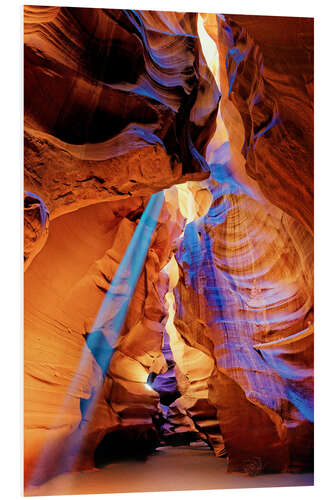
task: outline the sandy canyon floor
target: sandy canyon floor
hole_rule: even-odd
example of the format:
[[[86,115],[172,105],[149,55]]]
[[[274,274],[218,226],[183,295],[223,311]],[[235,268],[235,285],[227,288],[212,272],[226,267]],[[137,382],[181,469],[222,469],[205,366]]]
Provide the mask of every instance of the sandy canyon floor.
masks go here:
[[[101,469],[85,472],[79,472],[64,474],[54,478],[40,486],[31,488],[25,492],[25,496],[35,496],[81,494],[141,492],[225,489],[275,487],[308,486],[313,485],[313,474],[309,473],[299,474],[269,474],[253,477],[238,473],[227,473],[227,459],[217,459],[209,448],[205,446],[180,446],[178,447],[163,447],[158,449],[155,455],[151,456],[145,461],[129,460],[110,464]]]

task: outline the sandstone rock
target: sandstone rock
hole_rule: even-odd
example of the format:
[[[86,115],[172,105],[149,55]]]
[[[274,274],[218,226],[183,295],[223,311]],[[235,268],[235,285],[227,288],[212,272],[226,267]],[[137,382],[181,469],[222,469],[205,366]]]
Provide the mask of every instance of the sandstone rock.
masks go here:
[[[49,223],[49,213],[42,199],[38,196],[28,192],[25,192],[24,197],[24,265],[26,270],[27,268],[34,257],[42,248],[47,240]]]
[[[165,224],[172,225],[172,215],[165,206],[155,233],[120,336],[114,345],[108,344],[106,333],[114,310],[109,310],[98,330],[94,329],[96,315],[137,225],[137,219],[146,201],[138,198],[131,203],[127,200],[117,202],[99,203],[59,217],[51,222],[52,232],[46,245],[28,269],[25,282],[25,357],[26,381],[25,396],[26,478],[38,483],[51,475],[74,467],[81,469],[94,467],[94,450],[111,431],[141,433],[141,444],[156,432],[154,423],[160,411],[158,393],[145,385],[150,371],[162,372],[166,367],[161,348],[166,311],[162,299],[166,292],[167,281],[160,271],[171,251],[172,237],[177,238],[182,230],[179,217],[175,219],[177,228],[165,237]],[[110,366],[101,365],[101,349],[108,356],[113,355]],[[46,453],[57,458],[57,468],[44,458]],[[111,450],[110,457],[116,455],[118,450]],[[82,441],[80,449],[76,450],[77,443]],[[46,394],[50,403],[45,404]],[[85,350],[85,358],[80,357]]]
[[[219,94],[214,80],[202,62],[194,14],[177,14],[168,19],[164,13],[150,13],[104,9],[25,6],[25,72],[25,188],[41,198],[48,208],[51,218],[93,203],[150,194],[188,179],[201,179],[208,176],[208,168],[204,158],[204,152],[213,129]]]
[[[275,365],[267,364],[253,346],[285,337],[303,329],[304,321],[312,307],[312,282],[307,280],[303,272],[303,265],[307,252],[311,252],[311,236],[308,247],[304,240],[303,250],[293,244],[280,222],[265,214],[258,203],[241,194],[223,194],[223,189],[217,186],[212,189],[214,201],[209,212],[202,220],[194,221],[186,227],[183,243],[176,257],[180,268],[180,277],[175,293],[177,307],[175,324],[177,329],[190,345],[201,347],[216,360],[216,369],[209,382],[209,399],[217,408],[222,434],[230,459],[230,470],[242,470],[242,462],[254,449],[263,462],[263,470],[281,470],[294,467],[288,450],[292,450],[303,458],[303,466],[309,467],[312,459],[306,452],[311,449],[311,430],[307,433],[308,441],[294,443],[288,428],[300,428],[305,424],[310,429],[309,416],[300,409],[311,404],[311,366],[310,362],[311,342],[307,347],[309,354],[305,354],[304,345],[299,347],[293,367],[289,365],[291,379],[297,378],[297,384],[303,396],[302,402],[296,398],[290,399],[291,384],[282,378]],[[266,432],[267,439],[258,438]],[[301,376],[305,369],[309,371],[307,375]]]
[[[261,16],[227,15],[226,19],[227,25],[220,30],[221,37],[226,38],[225,28],[231,28],[232,35],[227,55],[229,90],[230,97],[241,114],[245,129],[245,139],[242,150],[246,160],[246,169],[250,176],[256,179],[263,192],[274,204],[303,223],[308,230],[313,233],[313,39],[313,19]]]
[[[42,482],[55,474],[74,469],[85,470],[131,456],[142,459],[162,442],[177,444],[206,441],[219,458],[228,454],[229,470],[255,475],[266,472],[311,470],[313,461],[313,130],[312,20],[250,16],[130,11],[126,10],[25,6],[25,14],[25,300],[25,481]],[[105,315],[98,324],[98,313],[152,194],[164,189],[164,201],[129,308],[119,332],[113,332],[113,322],[127,295],[131,266]]]

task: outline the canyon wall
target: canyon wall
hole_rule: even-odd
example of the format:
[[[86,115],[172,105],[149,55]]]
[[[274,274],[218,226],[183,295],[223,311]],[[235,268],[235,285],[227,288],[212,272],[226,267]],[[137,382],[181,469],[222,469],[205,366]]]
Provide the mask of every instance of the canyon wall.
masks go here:
[[[303,19],[77,8],[25,6],[25,121],[24,144],[25,176],[24,220],[25,298],[25,482],[41,483],[55,474],[72,469],[90,469],[123,456],[144,457],[162,442],[174,444],[204,439],[219,457],[227,456],[230,470],[250,473],[312,470],[313,454],[313,20]],[[118,339],[111,346],[107,339],[110,322],[94,327],[95,319],[132,237],[146,209],[151,194],[164,190],[164,202],[135,291]]]
[[[182,243],[176,256],[180,269],[180,279],[175,293],[177,306],[175,325],[187,342],[211,353],[216,365],[210,381],[209,399],[217,408],[221,430],[229,457],[229,470],[278,471],[312,469],[313,463],[313,273],[312,198],[313,180],[311,90],[305,83],[311,81],[311,63],[306,67],[307,51],[298,59],[299,37],[293,56],[299,65],[299,78],[295,78],[295,66],[290,64],[293,34],[289,20],[280,51],[277,36],[272,27],[273,19],[267,19],[267,25],[273,32],[263,50],[250,35],[258,25],[253,17],[245,17],[249,25],[248,31],[241,15],[237,22],[232,16],[213,18],[209,14],[205,19],[207,30],[219,50],[220,70],[215,71],[222,95],[215,133],[207,149],[207,157],[212,177],[205,183],[214,197],[207,215],[187,225]],[[311,37],[311,22],[295,23],[308,41]],[[274,53],[274,66],[283,74],[270,74],[269,66]],[[306,197],[299,195],[303,191],[309,193],[309,201],[305,210]],[[296,125],[303,121],[304,134]],[[294,104],[285,108],[287,98]],[[277,20],[274,30],[278,28],[282,20]],[[282,78],[286,86],[278,87]],[[277,88],[272,91],[272,80]]]
[[[168,16],[162,13],[80,8],[26,6],[24,18],[24,181],[26,190],[41,198],[52,218],[97,202],[124,199],[130,196],[149,196],[154,192],[189,179],[200,179],[208,176],[208,167],[204,157],[206,146],[214,127],[219,93],[212,76],[203,63],[196,31],[196,15],[177,13]],[[31,215],[28,211],[25,215],[29,224]]]

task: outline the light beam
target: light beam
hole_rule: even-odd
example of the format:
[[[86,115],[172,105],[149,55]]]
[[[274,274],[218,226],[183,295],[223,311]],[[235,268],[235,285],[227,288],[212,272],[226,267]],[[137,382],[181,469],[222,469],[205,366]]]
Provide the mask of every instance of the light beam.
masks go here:
[[[56,428],[59,420],[71,403],[73,394],[75,394],[81,382],[81,375],[85,369],[92,353],[102,370],[103,376],[105,376],[115,349],[115,345],[123,326],[125,318],[147,255],[153,233],[157,223],[164,200],[164,191],[152,195],[132,238],[101,305],[90,333],[83,348],[81,358],[76,372],[68,389],[63,403],[52,428]],[[75,432],[69,437],[65,447],[57,461],[59,465],[59,472],[62,472],[62,464],[66,463],[66,470],[72,470],[79,453],[85,433],[98,400],[103,386],[103,377],[98,388],[93,394],[87,405],[79,427],[79,432]],[[29,483],[31,485],[38,483],[43,476],[43,470],[55,461],[52,452],[52,443],[47,441],[42,450]],[[107,320],[107,329],[104,327]]]

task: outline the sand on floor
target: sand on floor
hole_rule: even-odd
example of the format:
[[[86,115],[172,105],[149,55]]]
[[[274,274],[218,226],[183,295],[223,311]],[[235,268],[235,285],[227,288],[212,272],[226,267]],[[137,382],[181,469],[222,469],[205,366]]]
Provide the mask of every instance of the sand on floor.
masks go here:
[[[227,473],[227,460],[222,458],[217,459],[207,446],[179,446],[177,447],[162,447],[145,461],[128,460],[110,464],[101,469],[91,471],[68,473],[60,475],[39,486],[32,486],[25,491],[25,496],[37,496],[83,494],[114,493],[148,492],[225,489],[246,488],[305,486],[313,485],[313,473],[293,474],[286,473],[278,474],[269,474],[252,477],[239,473]]]

